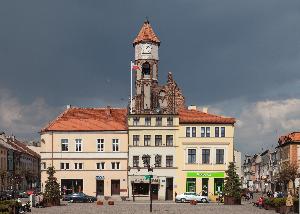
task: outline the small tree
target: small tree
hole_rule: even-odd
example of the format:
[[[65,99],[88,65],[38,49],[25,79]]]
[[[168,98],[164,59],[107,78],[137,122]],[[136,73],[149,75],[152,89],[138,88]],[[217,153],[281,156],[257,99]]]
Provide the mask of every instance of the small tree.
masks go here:
[[[60,205],[60,186],[58,182],[57,183],[57,178],[54,176],[55,172],[54,167],[48,167],[47,172],[48,176],[48,180],[46,182],[45,187],[44,198],[45,202],[49,205]]]
[[[229,165],[227,172],[226,170],[227,178],[226,176],[225,181],[224,192],[225,196],[233,197],[237,200],[240,200],[241,196],[241,183],[239,177],[236,172],[236,168],[234,164],[234,162],[230,162]]]
[[[293,193],[295,193],[295,179],[297,178],[298,174],[297,169],[298,171],[298,167],[296,164],[287,162],[282,164],[277,175],[277,180],[283,184],[284,188],[284,192],[287,192],[288,183],[291,181],[293,182]]]

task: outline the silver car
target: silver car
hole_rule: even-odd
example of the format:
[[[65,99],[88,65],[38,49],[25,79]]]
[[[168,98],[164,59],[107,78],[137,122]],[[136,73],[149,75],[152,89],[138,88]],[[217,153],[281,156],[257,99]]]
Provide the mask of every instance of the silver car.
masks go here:
[[[187,192],[180,194],[175,197],[175,202],[181,202],[183,203],[188,202],[194,200],[198,201],[196,202],[204,203],[208,203],[209,201],[208,196],[203,196],[199,194],[198,194],[195,192]]]

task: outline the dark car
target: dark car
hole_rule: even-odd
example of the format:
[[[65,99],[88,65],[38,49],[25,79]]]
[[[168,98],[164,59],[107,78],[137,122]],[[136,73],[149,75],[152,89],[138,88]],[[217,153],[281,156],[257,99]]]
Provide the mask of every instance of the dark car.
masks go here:
[[[95,202],[97,200],[96,197],[92,196],[89,196],[81,192],[77,193],[75,193],[65,196],[65,200],[75,203],[78,202]]]
[[[8,191],[3,191],[1,192],[0,193],[0,200],[9,200],[13,198],[12,194]]]

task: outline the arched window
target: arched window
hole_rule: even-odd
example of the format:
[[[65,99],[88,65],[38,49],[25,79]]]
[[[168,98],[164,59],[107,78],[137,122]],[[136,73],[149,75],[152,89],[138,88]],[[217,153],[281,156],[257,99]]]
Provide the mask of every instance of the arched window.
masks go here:
[[[146,63],[143,63],[142,67],[142,71],[143,75],[150,75],[150,64],[148,62],[144,62]]]

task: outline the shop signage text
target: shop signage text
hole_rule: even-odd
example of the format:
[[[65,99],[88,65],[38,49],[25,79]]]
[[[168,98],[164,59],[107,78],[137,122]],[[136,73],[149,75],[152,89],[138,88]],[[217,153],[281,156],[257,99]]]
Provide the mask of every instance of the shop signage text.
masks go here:
[[[225,177],[225,173],[223,172],[187,172],[187,177],[191,177],[196,178],[194,177],[205,178],[211,178],[209,177],[216,178],[223,178]]]

